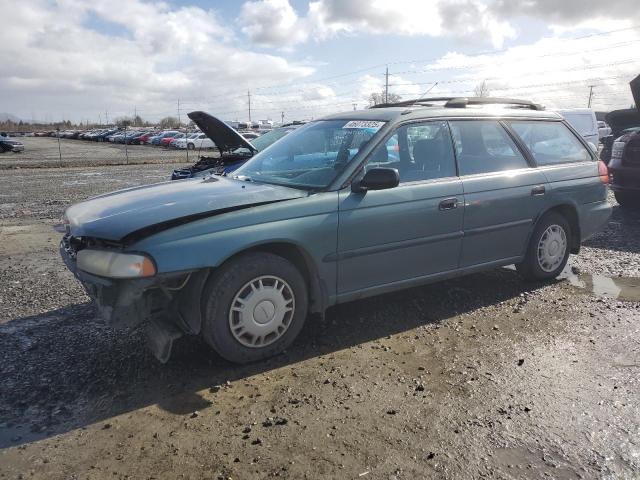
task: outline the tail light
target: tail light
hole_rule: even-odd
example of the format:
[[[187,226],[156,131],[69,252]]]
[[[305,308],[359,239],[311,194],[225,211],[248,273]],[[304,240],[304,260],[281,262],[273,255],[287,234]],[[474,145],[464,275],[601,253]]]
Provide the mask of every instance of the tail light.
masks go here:
[[[603,184],[608,184],[609,182],[609,173],[607,165],[602,161],[598,161],[598,174],[600,179]]]

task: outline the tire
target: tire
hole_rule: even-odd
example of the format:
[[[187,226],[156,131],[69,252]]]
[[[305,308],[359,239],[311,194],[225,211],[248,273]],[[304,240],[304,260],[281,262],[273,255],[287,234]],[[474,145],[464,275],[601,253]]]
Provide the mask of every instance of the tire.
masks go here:
[[[207,282],[203,290],[201,301],[203,316],[202,337],[224,359],[241,364],[262,360],[282,352],[293,342],[303,327],[307,315],[308,295],[305,279],[296,267],[286,259],[270,253],[255,252],[243,255],[220,267]]]
[[[633,195],[633,193],[625,192],[614,192],[614,195],[617,202],[622,208],[636,207],[640,206],[640,194]]]
[[[516,266],[517,270],[527,281],[542,281],[556,278],[562,271],[566,265],[570,252],[572,241],[571,229],[566,217],[556,212],[549,212],[539,219],[533,232],[523,261]],[[564,250],[561,244],[564,237]],[[544,241],[546,245],[542,246]]]
[[[187,145],[187,149],[190,150],[195,150],[195,145],[192,143],[188,143]]]

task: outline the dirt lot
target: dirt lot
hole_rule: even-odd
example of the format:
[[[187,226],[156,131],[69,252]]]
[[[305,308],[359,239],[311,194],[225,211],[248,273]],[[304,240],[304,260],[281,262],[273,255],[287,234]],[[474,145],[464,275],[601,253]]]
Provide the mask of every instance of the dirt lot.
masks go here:
[[[195,159],[194,153],[186,150],[179,150],[160,147],[133,145],[124,146],[119,144],[101,143],[72,139],[60,139],[60,150],[58,146],[58,139],[49,137],[22,137],[18,139],[25,144],[25,151],[18,153],[7,153],[0,155],[0,170],[10,168],[60,167],[61,162],[63,166],[91,166],[115,164],[168,163],[189,162],[186,155],[189,155],[192,164]]]
[[[146,350],[142,333],[110,330],[97,319],[86,297],[56,254],[59,234],[52,230],[67,203],[108,190],[165,179],[172,164],[96,168],[7,170],[0,179],[0,478],[338,478],[343,479],[492,478],[638,478],[640,470],[640,213],[626,213],[616,206],[607,230],[589,241],[562,279],[547,285],[523,283],[512,269],[502,269],[333,308],[324,320],[311,318],[292,350],[268,362],[240,367],[225,363],[194,338],[182,339],[168,365],[160,365]]]

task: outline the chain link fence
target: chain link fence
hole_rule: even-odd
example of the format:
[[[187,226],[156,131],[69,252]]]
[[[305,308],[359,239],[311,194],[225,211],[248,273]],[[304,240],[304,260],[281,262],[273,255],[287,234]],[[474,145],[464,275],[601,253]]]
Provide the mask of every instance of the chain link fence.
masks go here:
[[[24,145],[24,150],[17,152],[6,152],[0,155],[0,169],[28,168],[95,167],[110,165],[163,164],[190,164],[195,163],[200,155],[216,156],[217,152],[213,150],[193,150],[166,145],[135,144],[129,140],[125,142],[111,141],[107,138],[92,139],[72,138],[64,138],[64,132],[54,132],[46,136],[14,136],[10,134],[10,139],[20,142]],[[127,134],[132,132],[128,129]]]

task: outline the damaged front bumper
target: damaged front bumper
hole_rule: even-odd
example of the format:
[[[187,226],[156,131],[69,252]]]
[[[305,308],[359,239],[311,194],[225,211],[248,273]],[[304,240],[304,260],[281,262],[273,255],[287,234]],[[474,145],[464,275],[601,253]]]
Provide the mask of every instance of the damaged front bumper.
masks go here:
[[[136,279],[113,279],[96,276],[78,269],[74,253],[65,237],[60,245],[60,253],[67,267],[80,282],[97,307],[100,316],[110,325],[117,328],[132,328],[144,322],[150,349],[159,361],[166,362],[170,356],[173,342],[185,334],[198,334],[201,328],[200,293],[208,275],[208,270],[204,270],[159,274],[152,277]]]

